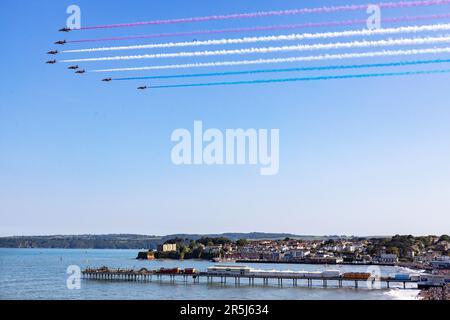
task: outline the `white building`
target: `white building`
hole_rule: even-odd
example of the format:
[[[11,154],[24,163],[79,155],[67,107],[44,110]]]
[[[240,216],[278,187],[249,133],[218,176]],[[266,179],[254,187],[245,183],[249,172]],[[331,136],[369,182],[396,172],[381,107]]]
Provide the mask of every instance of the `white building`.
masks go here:
[[[380,256],[376,259],[379,263],[388,264],[394,264],[398,262],[398,256],[395,254],[380,254]]]
[[[430,263],[433,268],[446,269],[450,269],[450,257],[448,256],[441,256],[437,258],[435,258],[437,259],[430,262]]]
[[[292,256],[292,258],[298,259],[302,259],[309,255],[310,255],[310,251],[306,250],[291,250],[290,252]]]

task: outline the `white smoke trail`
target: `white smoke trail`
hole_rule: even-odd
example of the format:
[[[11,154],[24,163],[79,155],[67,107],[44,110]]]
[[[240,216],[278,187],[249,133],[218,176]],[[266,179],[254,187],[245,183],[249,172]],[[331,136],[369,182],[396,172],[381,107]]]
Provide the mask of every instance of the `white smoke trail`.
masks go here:
[[[132,50],[150,49],[197,46],[222,45],[256,43],[261,42],[288,41],[318,39],[323,39],[343,37],[368,36],[385,35],[405,33],[436,32],[434,31],[446,31],[450,30],[450,23],[448,24],[438,24],[419,26],[411,26],[370,30],[368,29],[344,31],[340,32],[309,33],[271,36],[248,37],[227,39],[220,39],[200,41],[175,42],[154,44],[123,46],[105,47],[69,50],[62,51],[64,53],[85,53],[111,51]]]
[[[412,38],[392,39],[372,41],[362,40],[364,41],[343,42],[324,44],[300,45],[273,47],[252,48],[229,50],[201,51],[193,52],[162,53],[158,54],[152,54],[125,56],[119,56],[77,59],[64,60],[60,61],[66,63],[104,61],[127,60],[153,59],[168,58],[190,57],[211,56],[234,55],[264,53],[271,53],[297,51],[301,51],[354,48],[378,47],[393,46],[433,44],[446,43],[450,42],[450,36],[440,36],[438,37]]]
[[[97,73],[106,72],[138,71],[153,70],[179,69],[190,68],[210,67],[233,66],[267,64],[302,62],[328,60],[340,60],[358,58],[367,58],[393,56],[419,55],[424,54],[431,54],[450,53],[450,47],[444,48],[413,49],[409,50],[388,50],[371,52],[357,53],[329,54],[312,56],[266,59],[249,60],[231,61],[209,62],[203,63],[181,64],[164,65],[140,67],[105,69],[90,70],[89,72],[93,72]]]

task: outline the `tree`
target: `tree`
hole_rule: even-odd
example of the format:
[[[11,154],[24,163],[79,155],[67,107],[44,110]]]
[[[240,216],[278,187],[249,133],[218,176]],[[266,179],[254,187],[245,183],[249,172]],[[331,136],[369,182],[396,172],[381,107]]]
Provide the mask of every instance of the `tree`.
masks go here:
[[[168,240],[163,243],[165,244],[175,244],[184,243],[183,239],[177,237],[177,238],[172,239],[168,239]]]
[[[395,255],[400,256],[400,252],[399,248],[395,247],[390,247],[388,250],[388,252],[392,254],[397,254]]]
[[[248,244],[248,240],[244,239],[240,239],[236,241],[236,245],[239,247],[243,247],[247,245]]]

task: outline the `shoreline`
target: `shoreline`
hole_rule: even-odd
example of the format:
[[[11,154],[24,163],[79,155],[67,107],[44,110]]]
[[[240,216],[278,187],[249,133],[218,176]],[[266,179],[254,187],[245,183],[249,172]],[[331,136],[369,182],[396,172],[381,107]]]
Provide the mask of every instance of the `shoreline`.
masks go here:
[[[239,259],[234,261],[237,263],[258,263],[279,264],[305,264],[316,265],[314,264],[321,265],[368,265],[389,266],[396,266],[398,265],[392,264],[370,263],[353,263],[349,262],[333,263],[329,263],[310,261],[285,261],[263,260],[259,260],[243,259]]]
[[[418,290],[406,290],[393,288],[390,290],[365,290],[362,285],[360,290],[355,290],[352,288],[341,290],[330,287],[330,290],[323,290],[319,287],[313,287],[314,291],[300,290],[296,291],[291,288],[290,282],[286,282],[286,286],[287,290],[280,291],[274,283],[266,289],[256,285],[255,290],[248,290],[243,293],[232,286],[230,281],[230,288],[225,293],[221,290],[209,290],[211,287],[203,286],[199,287],[195,294],[199,292],[213,298],[223,297],[228,298],[239,296],[252,297],[254,298],[269,297],[272,291],[279,299],[302,299],[312,294],[318,299],[362,299],[403,300],[417,299]],[[55,275],[52,280],[56,284],[66,279],[65,274],[61,273],[61,263],[56,256],[52,263],[48,263],[48,258],[54,256],[52,252],[44,251],[44,255],[34,255],[25,257],[25,261],[36,261],[35,266],[35,272],[25,275],[32,285],[30,288],[28,297],[33,297],[34,284],[37,280],[36,273],[43,272],[42,275],[47,275],[49,268]],[[98,255],[94,254],[94,258],[88,262],[89,265],[120,265],[124,268],[142,268],[140,267],[153,268],[153,263],[144,261],[142,264],[135,264],[134,259],[126,250],[117,255],[111,255],[106,252],[99,251]],[[104,294],[106,298],[116,298],[121,294],[114,290],[124,290],[124,294],[128,290],[133,294],[138,291],[137,297],[145,298],[145,295],[139,292],[131,282],[116,284],[112,283],[106,292],[98,292],[98,294]],[[214,263],[204,260],[193,260],[182,263],[186,266],[203,269]],[[86,256],[83,251],[77,253],[70,250],[65,250],[64,261],[70,257],[85,264],[84,260]],[[47,288],[44,293],[47,297],[60,298],[70,298],[66,291],[55,292]],[[169,282],[161,287],[154,287],[155,295],[161,293],[161,297],[165,298],[173,295],[165,292],[170,290]],[[9,271],[12,278],[16,276],[15,270],[17,270],[17,261],[12,260],[8,260],[5,271]],[[182,291],[177,292],[178,298],[185,297],[195,297],[189,287],[180,287]],[[155,262],[155,267],[170,267],[178,263],[174,260],[167,259],[161,263]],[[20,259],[22,253],[18,250],[14,255]],[[93,290],[97,287],[93,285]],[[12,290],[9,294],[13,295]],[[46,261],[47,263],[39,263]]]
[[[333,265],[337,266],[339,265],[362,266],[387,266],[404,268],[408,268],[412,270],[429,270],[428,266],[422,266],[402,264],[394,264],[372,263],[368,262],[364,263],[353,263],[349,262],[333,263],[328,263],[309,261],[282,261],[260,260],[243,259],[239,259],[234,261],[236,263],[255,263],[278,264],[298,264],[321,265]],[[233,261],[228,261],[224,260],[219,262],[231,262]]]

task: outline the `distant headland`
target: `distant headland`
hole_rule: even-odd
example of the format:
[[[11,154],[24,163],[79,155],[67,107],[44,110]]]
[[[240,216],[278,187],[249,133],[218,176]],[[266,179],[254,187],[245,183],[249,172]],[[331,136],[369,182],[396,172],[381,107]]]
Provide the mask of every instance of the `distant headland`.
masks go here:
[[[333,235],[325,236],[299,235],[287,233],[274,233],[253,232],[249,233],[234,233],[212,234],[174,234],[161,236],[153,235],[125,234],[117,234],[95,235],[88,234],[80,235],[54,235],[32,236],[20,236],[0,237],[0,248],[50,248],[73,249],[156,249],[158,245],[162,244],[171,239],[198,240],[202,238],[226,238],[230,240],[235,241],[242,239],[253,240],[275,240],[289,238],[303,240],[311,240],[350,239],[356,237],[350,236],[343,236]],[[367,238],[375,238],[373,237],[364,237]]]

